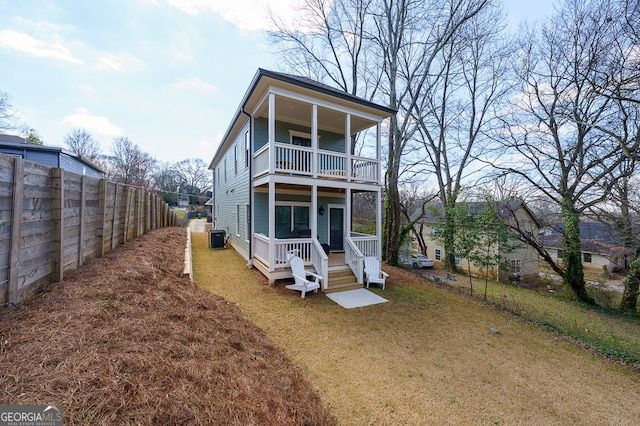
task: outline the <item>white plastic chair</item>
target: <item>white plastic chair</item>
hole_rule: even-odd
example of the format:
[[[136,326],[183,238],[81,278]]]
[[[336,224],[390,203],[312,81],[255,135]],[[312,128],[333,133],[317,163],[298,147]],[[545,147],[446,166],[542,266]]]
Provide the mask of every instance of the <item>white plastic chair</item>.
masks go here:
[[[320,275],[304,269],[304,262],[299,256],[295,256],[290,259],[290,264],[295,283],[290,285],[284,286],[288,289],[301,291],[301,297],[305,299],[305,294],[310,291],[317,292],[320,287],[319,281],[323,279]],[[314,277],[314,282],[307,279],[308,276]]]
[[[382,289],[386,288],[385,287],[385,280],[389,275],[385,272],[381,270],[381,263],[377,258],[373,257],[366,257],[364,260],[365,267],[364,265],[366,288],[369,288],[369,284],[372,283],[382,284]]]

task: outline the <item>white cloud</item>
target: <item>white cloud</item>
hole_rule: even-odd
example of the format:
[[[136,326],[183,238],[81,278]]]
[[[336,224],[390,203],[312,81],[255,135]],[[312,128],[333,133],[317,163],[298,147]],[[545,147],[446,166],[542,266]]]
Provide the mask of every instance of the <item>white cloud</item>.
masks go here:
[[[244,30],[260,31],[273,28],[269,14],[269,11],[279,18],[287,22],[294,22],[299,12],[298,7],[302,2],[301,0],[235,0],[231,1],[209,0],[168,0],[169,5],[176,8],[185,13],[192,15],[197,15],[208,12],[217,13],[225,20]]]
[[[27,34],[12,30],[2,30],[0,33],[0,46],[4,46],[8,48],[13,49],[35,56],[52,58],[61,60],[72,63],[79,64],[84,63],[79,59],[75,58],[69,49],[59,42],[48,42],[37,39]]]
[[[75,113],[68,116],[63,119],[58,123],[71,129],[80,128],[86,129],[91,132],[111,137],[121,136],[124,135],[123,130],[110,122],[108,117],[94,115],[84,108],[77,108]]]
[[[209,83],[207,83],[196,77],[192,77],[186,78],[181,78],[176,82],[171,84],[170,87],[180,89],[192,90],[201,91],[217,91],[218,87]]]
[[[118,54],[104,53],[98,57],[96,65],[98,69],[110,71],[116,71],[116,72],[128,70],[138,70],[145,67],[145,63],[136,57],[127,53]]]

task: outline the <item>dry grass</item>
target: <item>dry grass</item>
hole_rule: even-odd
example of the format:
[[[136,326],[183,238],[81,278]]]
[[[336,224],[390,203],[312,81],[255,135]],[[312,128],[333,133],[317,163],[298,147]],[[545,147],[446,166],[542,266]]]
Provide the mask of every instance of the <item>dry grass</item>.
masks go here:
[[[385,267],[391,273],[386,290],[374,290],[390,302],[347,311],[321,294],[311,294],[304,300],[281,285],[271,287],[255,270],[248,270],[239,256],[232,250],[207,250],[206,234],[193,234],[195,278],[199,285],[237,305],[246,316],[278,343],[304,372],[341,425],[498,424],[639,424],[640,412],[637,402],[640,395],[640,378],[634,372],[603,360],[569,341],[554,336],[541,328],[486,306],[473,299],[440,288],[405,270]],[[489,330],[493,327],[500,331],[497,335]]]
[[[51,286],[19,307],[0,311],[0,401],[4,404],[60,404],[64,406],[65,424],[186,424],[336,424],[334,419],[299,370],[263,332],[243,317],[238,309],[220,297],[201,290],[182,276],[185,231],[179,227],[154,231],[111,252],[105,258],[92,261],[60,283]]]

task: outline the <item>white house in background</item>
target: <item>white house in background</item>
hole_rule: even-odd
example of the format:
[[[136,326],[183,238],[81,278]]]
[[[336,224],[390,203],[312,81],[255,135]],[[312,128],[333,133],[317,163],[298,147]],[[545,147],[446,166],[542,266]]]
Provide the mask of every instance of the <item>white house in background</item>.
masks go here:
[[[214,227],[225,231],[228,244],[271,281],[292,276],[288,260],[294,255],[301,257],[308,269],[313,268],[323,277],[322,291],[332,291],[363,283],[363,264],[365,256],[381,257],[381,129],[383,121],[396,112],[391,109],[303,77],[258,69],[210,164],[213,171]],[[362,192],[375,193],[375,236],[352,232],[352,204],[355,195]],[[351,141],[356,141],[356,154],[351,149]]]

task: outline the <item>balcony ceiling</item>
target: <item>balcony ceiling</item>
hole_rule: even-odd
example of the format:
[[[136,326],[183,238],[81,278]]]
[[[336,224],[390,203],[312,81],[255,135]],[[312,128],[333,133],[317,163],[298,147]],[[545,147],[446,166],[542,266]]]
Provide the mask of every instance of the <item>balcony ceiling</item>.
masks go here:
[[[276,120],[297,124],[303,126],[311,127],[312,109],[312,105],[294,99],[278,96],[276,99]],[[344,134],[346,114],[339,111],[332,110],[318,106],[318,129]],[[351,134],[359,132],[370,127],[375,126],[376,122],[353,116],[351,118]],[[268,118],[268,103],[264,102],[258,111],[258,117]]]

